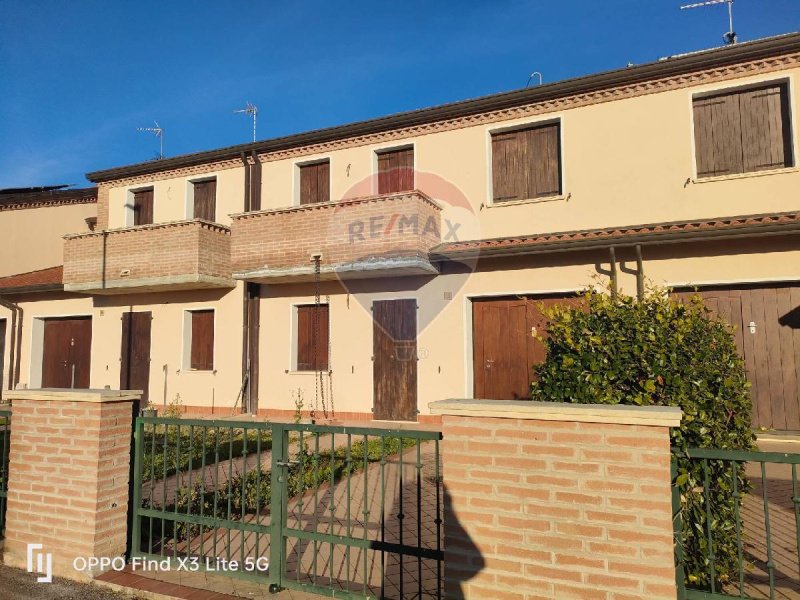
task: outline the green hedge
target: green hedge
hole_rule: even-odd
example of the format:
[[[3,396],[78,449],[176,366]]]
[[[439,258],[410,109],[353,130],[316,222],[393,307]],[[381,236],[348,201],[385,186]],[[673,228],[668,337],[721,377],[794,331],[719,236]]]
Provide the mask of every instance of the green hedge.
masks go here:
[[[731,327],[708,310],[697,294],[685,303],[671,298],[662,290],[649,290],[642,301],[622,295],[614,299],[609,294],[587,293],[581,308],[557,307],[545,311],[549,319],[546,361],[536,367],[531,393],[533,400],[561,402],[679,406],[684,414],[681,426],[670,433],[674,451],[696,448],[753,450],[755,437],[751,425],[751,404],[743,361],[737,351]],[[681,495],[687,581],[694,587],[708,588],[710,584],[702,463],[679,457],[677,482]],[[732,472],[725,464],[712,461],[710,465],[712,524],[717,583],[723,585],[738,573]],[[739,489],[746,492],[748,485],[740,470]]]

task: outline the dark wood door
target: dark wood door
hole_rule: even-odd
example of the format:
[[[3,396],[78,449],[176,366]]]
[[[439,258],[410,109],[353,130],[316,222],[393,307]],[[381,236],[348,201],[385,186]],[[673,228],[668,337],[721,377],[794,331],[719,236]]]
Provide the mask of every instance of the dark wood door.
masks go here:
[[[136,226],[150,224],[154,223],[154,193],[151,188],[150,190],[142,190],[134,192],[134,199],[133,203],[134,219],[133,225]]]
[[[800,285],[773,285],[767,286],[744,286],[700,289],[700,294],[709,308],[720,315],[733,326],[736,345],[744,359],[747,375],[752,387],[753,426],[779,430],[800,431]],[[685,299],[693,295],[693,290],[673,292],[675,296]]]
[[[44,320],[43,360],[42,365],[42,388],[69,388],[84,389],[89,388],[90,378],[92,322],[90,317],[71,317],[69,318],[53,318]]]
[[[474,397],[485,399],[526,399],[530,397],[530,385],[534,377],[533,366],[542,362],[546,356],[546,349],[539,337],[547,337],[547,321],[542,310],[556,304],[578,303],[578,299],[572,297],[522,298],[484,299],[473,301],[473,353]]]
[[[373,415],[375,419],[388,420],[417,421],[417,307],[415,299],[373,301],[373,354],[374,400]]]
[[[5,353],[6,332],[7,328],[7,321],[4,319],[0,319],[0,401],[3,397],[3,392],[5,384],[4,377]]]
[[[216,179],[201,181],[193,183],[194,189],[194,201],[193,214],[194,218],[208,221],[215,222],[216,218]]]
[[[378,153],[378,193],[383,194],[414,190],[414,148],[409,148],[394,150]]]
[[[127,312],[122,315],[121,373],[120,371],[120,390],[142,390],[142,406],[147,404],[149,393],[150,365],[151,331],[152,312]]]

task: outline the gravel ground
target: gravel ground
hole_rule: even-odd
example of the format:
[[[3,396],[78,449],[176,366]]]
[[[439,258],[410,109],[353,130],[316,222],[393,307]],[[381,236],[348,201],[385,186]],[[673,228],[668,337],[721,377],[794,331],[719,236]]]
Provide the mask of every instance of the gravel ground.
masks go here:
[[[5,600],[122,600],[126,599],[130,600],[132,596],[123,594],[92,584],[85,584],[59,578],[54,578],[52,583],[37,583],[34,574],[0,564],[0,599]]]

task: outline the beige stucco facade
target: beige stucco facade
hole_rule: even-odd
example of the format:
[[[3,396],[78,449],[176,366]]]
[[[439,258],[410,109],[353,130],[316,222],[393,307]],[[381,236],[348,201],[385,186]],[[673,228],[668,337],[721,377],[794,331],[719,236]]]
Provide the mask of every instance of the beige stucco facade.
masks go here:
[[[800,170],[797,165],[774,171],[698,180],[695,170],[692,99],[696,95],[776,81],[788,82],[793,126],[791,142],[795,157],[800,146],[797,54],[769,61],[724,67],[689,76],[674,76],[639,85],[576,95],[487,114],[260,154],[262,211],[299,205],[299,164],[329,159],[331,201],[377,195],[377,151],[412,145],[414,149],[415,186],[442,206],[442,241],[493,238],[800,210]],[[322,302],[329,302],[331,373],[322,376],[325,401],[339,412],[368,416],[373,405],[373,321],[370,308],[375,299],[416,298],[418,307],[418,411],[427,416],[430,401],[473,395],[471,299],[478,297],[568,293],[607,283],[610,265],[608,251],[594,250],[486,260],[465,266],[445,265],[438,276],[381,277],[321,283]],[[156,407],[179,398],[184,406],[217,413],[232,411],[242,384],[243,281],[231,289],[175,291],[164,285],[142,294],[23,298],[24,336],[20,384],[35,387],[41,352],[33,324],[37,318],[71,314],[92,316],[92,387],[118,386],[122,312],[151,311],[153,316],[149,397]],[[754,240],[676,244],[643,249],[644,276],[653,284],[670,286],[800,281],[800,245],[795,234]],[[153,187],[155,223],[192,219],[192,180],[217,177],[216,221],[228,227],[245,208],[245,167],[234,159],[99,183],[98,222],[113,230],[132,226],[132,191]],[[291,413],[299,390],[306,410],[321,406],[320,380],[314,373],[295,371],[295,306],[314,302],[313,284],[277,282],[261,286],[259,344],[259,410]],[[496,205],[492,203],[491,132],[556,120],[561,126],[562,193],[554,197]],[[215,309],[214,372],[193,372],[185,367],[186,310]],[[623,250],[618,254],[619,284],[624,292],[636,293],[635,256]],[[87,206],[62,219],[81,232]],[[0,213],[0,235],[26,227]],[[0,272],[21,272],[8,266],[5,247]],[[72,232],[45,229],[41,235],[55,237]]]
[[[63,264],[63,235],[88,230],[85,219],[96,215],[97,209],[95,203],[85,203],[15,209],[16,210],[0,210],[0,239],[2,243],[0,254],[0,277],[44,269]]]

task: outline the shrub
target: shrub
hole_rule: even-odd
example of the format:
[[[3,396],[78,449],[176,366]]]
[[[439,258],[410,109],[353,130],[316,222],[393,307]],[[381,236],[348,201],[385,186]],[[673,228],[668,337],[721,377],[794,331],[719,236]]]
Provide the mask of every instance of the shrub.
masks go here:
[[[704,477],[702,461],[691,461],[679,453],[688,448],[705,448],[753,450],[755,438],[751,426],[751,404],[743,361],[737,351],[731,327],[707,309],[698,294],[685,303],[670,298],[663,290],[648,290],[642,301],[626,296],[611,297],[607,294],[587,293],[582,307],[557,307],[545,310],[549,319],[546,361],[534,368],[536,377],[531,394],[534,400],[579,403],[679,406],[684,413],[680,428],[671,430],[671,443],[677,458],[678,475],[675,482],[681,494],[686,579],[695,587],[709,587],[709,550],[706,535],[706,507],[703,486]],[[738,573],[732,470],[720,461],[709,461],[711,513],[717,584],[723,585]],[[740,491],[747,491],[747,482],[740,468],[738,486]]]

